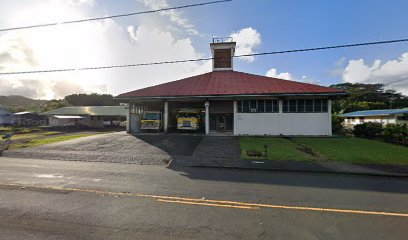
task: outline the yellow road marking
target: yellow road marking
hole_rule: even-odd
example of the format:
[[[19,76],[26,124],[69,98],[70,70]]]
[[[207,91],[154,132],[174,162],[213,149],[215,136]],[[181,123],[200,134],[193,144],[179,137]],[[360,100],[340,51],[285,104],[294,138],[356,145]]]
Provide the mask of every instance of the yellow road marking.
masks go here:
[[[198,205],[211,206],[219,207],[232,208],[247,209],[254,210],[259,209],[259,207],[255,207],[236,205],[221,204],[211,203],[200,202],[190,201],[172,200],[159,199],[156,200],[159,202],[175,203],[184,204]]]
[[[375,211],[356,210],[346,209],[322,208],[313,207],[293,206],[277,205],[269,204],[251,203],[232,201],[217,200],[201,199],[190,198],[176,197],[168,196],[146,195],[138,194],[139,196],[157,198],[168,199],[172,199],[175,201],[179,200],[184,201],[207,202],[213,203],[224,204],[240,205],[242,206],[271,208],[280,209],[300,210],[307,211],[333,212],[338,213],[347,213],[358,214],[375,215],[393,216],[404,217],[408,217],[408,213],[383,212]]]
[[[283,209],[305,211],[330,212],[339,213],[355,214],[374,215],[390,216],[399,217],[408,217],[408,213],[387,212],[379,211],[354,210],[350,209],[321,208],[315,207],[293,206],[277,205],[271,204],[251,203],[234,201],[218,200],[190,198],[171,196],[167,196],[144,194],[133,193],[123,192],[116,192],[104,191],[89,189],[81,189],[77,188],[61,187],[50,186],[50,187],[35,186],[15,184],[6,184],[0,183],[0,186],[19,187],[50,190],[55,190],[77,192],[82,192],[93,193],[103,195],[137,197],[152,198],[157,199],[161,199],[160,202],[170,202],[192,204],[191,202],[198,203],[194,205],[205,205],[210,206],[221,205],[240,206],[258,208],[268,208]],[[200,203],[208,203],[206,204],[198,204]]]

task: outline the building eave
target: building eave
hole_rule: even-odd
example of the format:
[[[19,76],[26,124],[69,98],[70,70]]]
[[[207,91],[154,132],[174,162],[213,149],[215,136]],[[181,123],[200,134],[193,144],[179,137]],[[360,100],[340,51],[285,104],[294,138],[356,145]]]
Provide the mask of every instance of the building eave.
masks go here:
[[[213,95],[196,95],[174,96],[154,96],[132,97],[124,97],[118,96],[114,98],[117,100],[156,100],[160,99],[164,100],[171,99],[227,99],[257,97],[295,97],[300,96],[298,97],[313,96],[319,96],[330,97],[345,96],[348,94],[344,92],[329,92],[327,93],[280,93],[258,94],[235,94]]]

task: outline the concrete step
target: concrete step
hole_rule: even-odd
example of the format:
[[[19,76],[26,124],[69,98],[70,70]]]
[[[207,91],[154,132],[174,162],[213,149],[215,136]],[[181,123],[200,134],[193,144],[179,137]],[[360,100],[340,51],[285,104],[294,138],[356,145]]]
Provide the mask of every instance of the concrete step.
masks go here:
[[[215,137],[209,136],[203,138],[201,142],[197,147],[193,154],[193,160],[195,165],[210,166],[215,164],[215,166],[218,162],[227,163],[232,163],[240,159],[240,149],[238,141],[235,137],[231,136],[232,137]]]

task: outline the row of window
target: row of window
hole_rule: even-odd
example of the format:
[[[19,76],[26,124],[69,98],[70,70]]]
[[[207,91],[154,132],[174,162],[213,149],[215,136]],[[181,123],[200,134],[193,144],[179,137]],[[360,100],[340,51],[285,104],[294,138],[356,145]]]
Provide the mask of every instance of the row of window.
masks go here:
[[[327,99],[290,99],[288,100],[283,100],[283,106],[282,112],[287,113],[300,113],[323,112],[328,112],[328,103]],[[238,100],[238,113],[275,113],[279,112],[279,105],[278,100]]]
[[[317,112],[327,112],[328,110],[328,103],[327,99],[291,99],[289,100],[283,100],[283,108],[282,112],[287,113],[303,113],[308,112],[306,113]]]
[[[274,113],[279,112],[279,107],[278,100],[239,100],[238,103],[238,112],[241,113]]]

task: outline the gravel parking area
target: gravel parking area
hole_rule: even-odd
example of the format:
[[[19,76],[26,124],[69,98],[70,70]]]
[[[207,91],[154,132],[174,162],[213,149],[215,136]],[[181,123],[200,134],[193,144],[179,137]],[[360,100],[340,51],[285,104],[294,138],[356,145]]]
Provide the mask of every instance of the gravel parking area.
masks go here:
[[[2,156],[11,157],[57,160],[87,161],[96,162],[127,163],[145,165],[165,165],[176,158],[183,159],[191,157],[196,147],[201,141],[202,136],[182,135],[149,134],[145,135],[130,135],[124,132],[103,134],[66,141],[29,148],[14,150],[10,150],[3,152]]]

